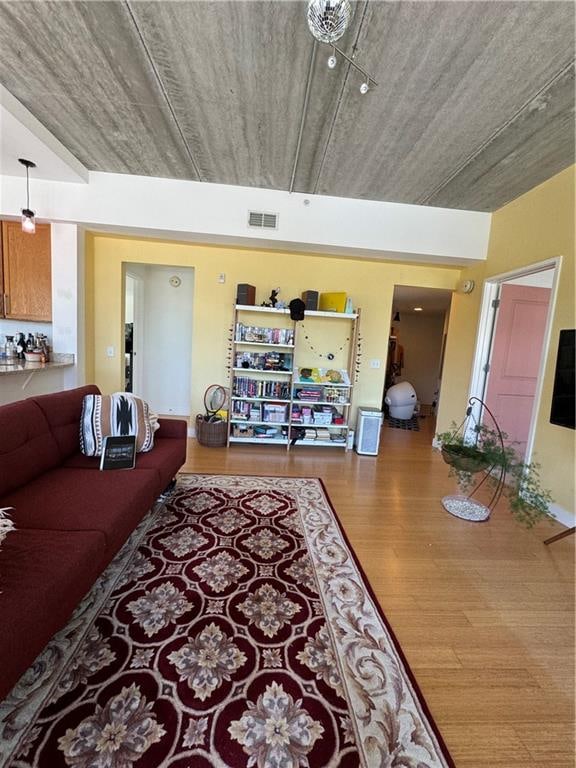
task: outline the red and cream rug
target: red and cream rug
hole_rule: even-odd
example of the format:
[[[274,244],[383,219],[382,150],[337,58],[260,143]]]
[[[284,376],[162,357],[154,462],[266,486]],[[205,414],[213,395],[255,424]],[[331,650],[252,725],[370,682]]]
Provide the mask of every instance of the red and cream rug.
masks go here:
[[[181,477],[172,496],[149,516],[78,611],[70,626],[56,637],[0,709],[0,731],[6,763],[14,768],[72,766],[76,768],[301,768],[380,768],[435,768],[453,765],[432,723],[403,658],[336,519],[319,479],[216,476]]]

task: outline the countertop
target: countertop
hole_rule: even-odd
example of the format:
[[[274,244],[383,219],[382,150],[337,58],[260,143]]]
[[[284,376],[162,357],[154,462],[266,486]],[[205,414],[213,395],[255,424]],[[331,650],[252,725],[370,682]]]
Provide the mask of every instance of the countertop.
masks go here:
[[[38,372],[71,366],[74,365],[74,354],[53,353],[49,362],[30,362],[23,360],[15,360],[7,364],[3,359],[0,363],[0,376],[24,373],[28,374]]]

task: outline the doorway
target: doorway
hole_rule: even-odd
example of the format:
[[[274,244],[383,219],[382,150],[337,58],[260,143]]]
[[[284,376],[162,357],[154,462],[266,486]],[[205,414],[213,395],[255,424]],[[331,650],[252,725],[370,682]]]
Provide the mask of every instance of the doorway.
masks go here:
[[[530,462],[534,432],[540,397],[544,363],[549,343],[551,313],[556,279],[557,265],[554,260],[525,270],[492,278],[485,285],[478,340],[474,365],[471,394],[481,398],[492,412],[501,429],[507,436],[507,442],[514,450],[520,460]]]
[[[441,385],[443,357],[452,294],[450,290],[395,285],[394,289],[392,311],[390,319],[384,395],[391,386],[404,382],[411,384],[415,391],[417,402],[417,416],[434,418]],[[389,408],[385,407],[386,415]]]
[[[148,402],[153,411],[160,415],[189,417],[190,413],[194,272],[193,268],[131,263],[124,265],[125,288],[126,386],[131,386],[130,390]]]

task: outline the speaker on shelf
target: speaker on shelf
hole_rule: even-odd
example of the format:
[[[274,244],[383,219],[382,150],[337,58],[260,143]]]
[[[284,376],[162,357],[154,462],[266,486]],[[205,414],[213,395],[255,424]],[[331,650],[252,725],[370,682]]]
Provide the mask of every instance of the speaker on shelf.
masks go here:
[[[304,292],[303,291],[301,298],[305,305],[306,310],[316,311],[318,308],[319,293],[316,291],[309,290]]]
[[[236,300],[236,304],[241,305],[255,305],[255,286],[248,284],[237,284]]]

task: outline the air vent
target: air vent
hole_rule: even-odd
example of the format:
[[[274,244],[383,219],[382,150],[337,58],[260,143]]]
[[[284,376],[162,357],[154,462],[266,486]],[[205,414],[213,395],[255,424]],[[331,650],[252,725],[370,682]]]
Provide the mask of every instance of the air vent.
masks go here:
[[[249,227],[268,229],[278,229],[278,214],[261,212],[249,211],[249,216],[248,223]]]

